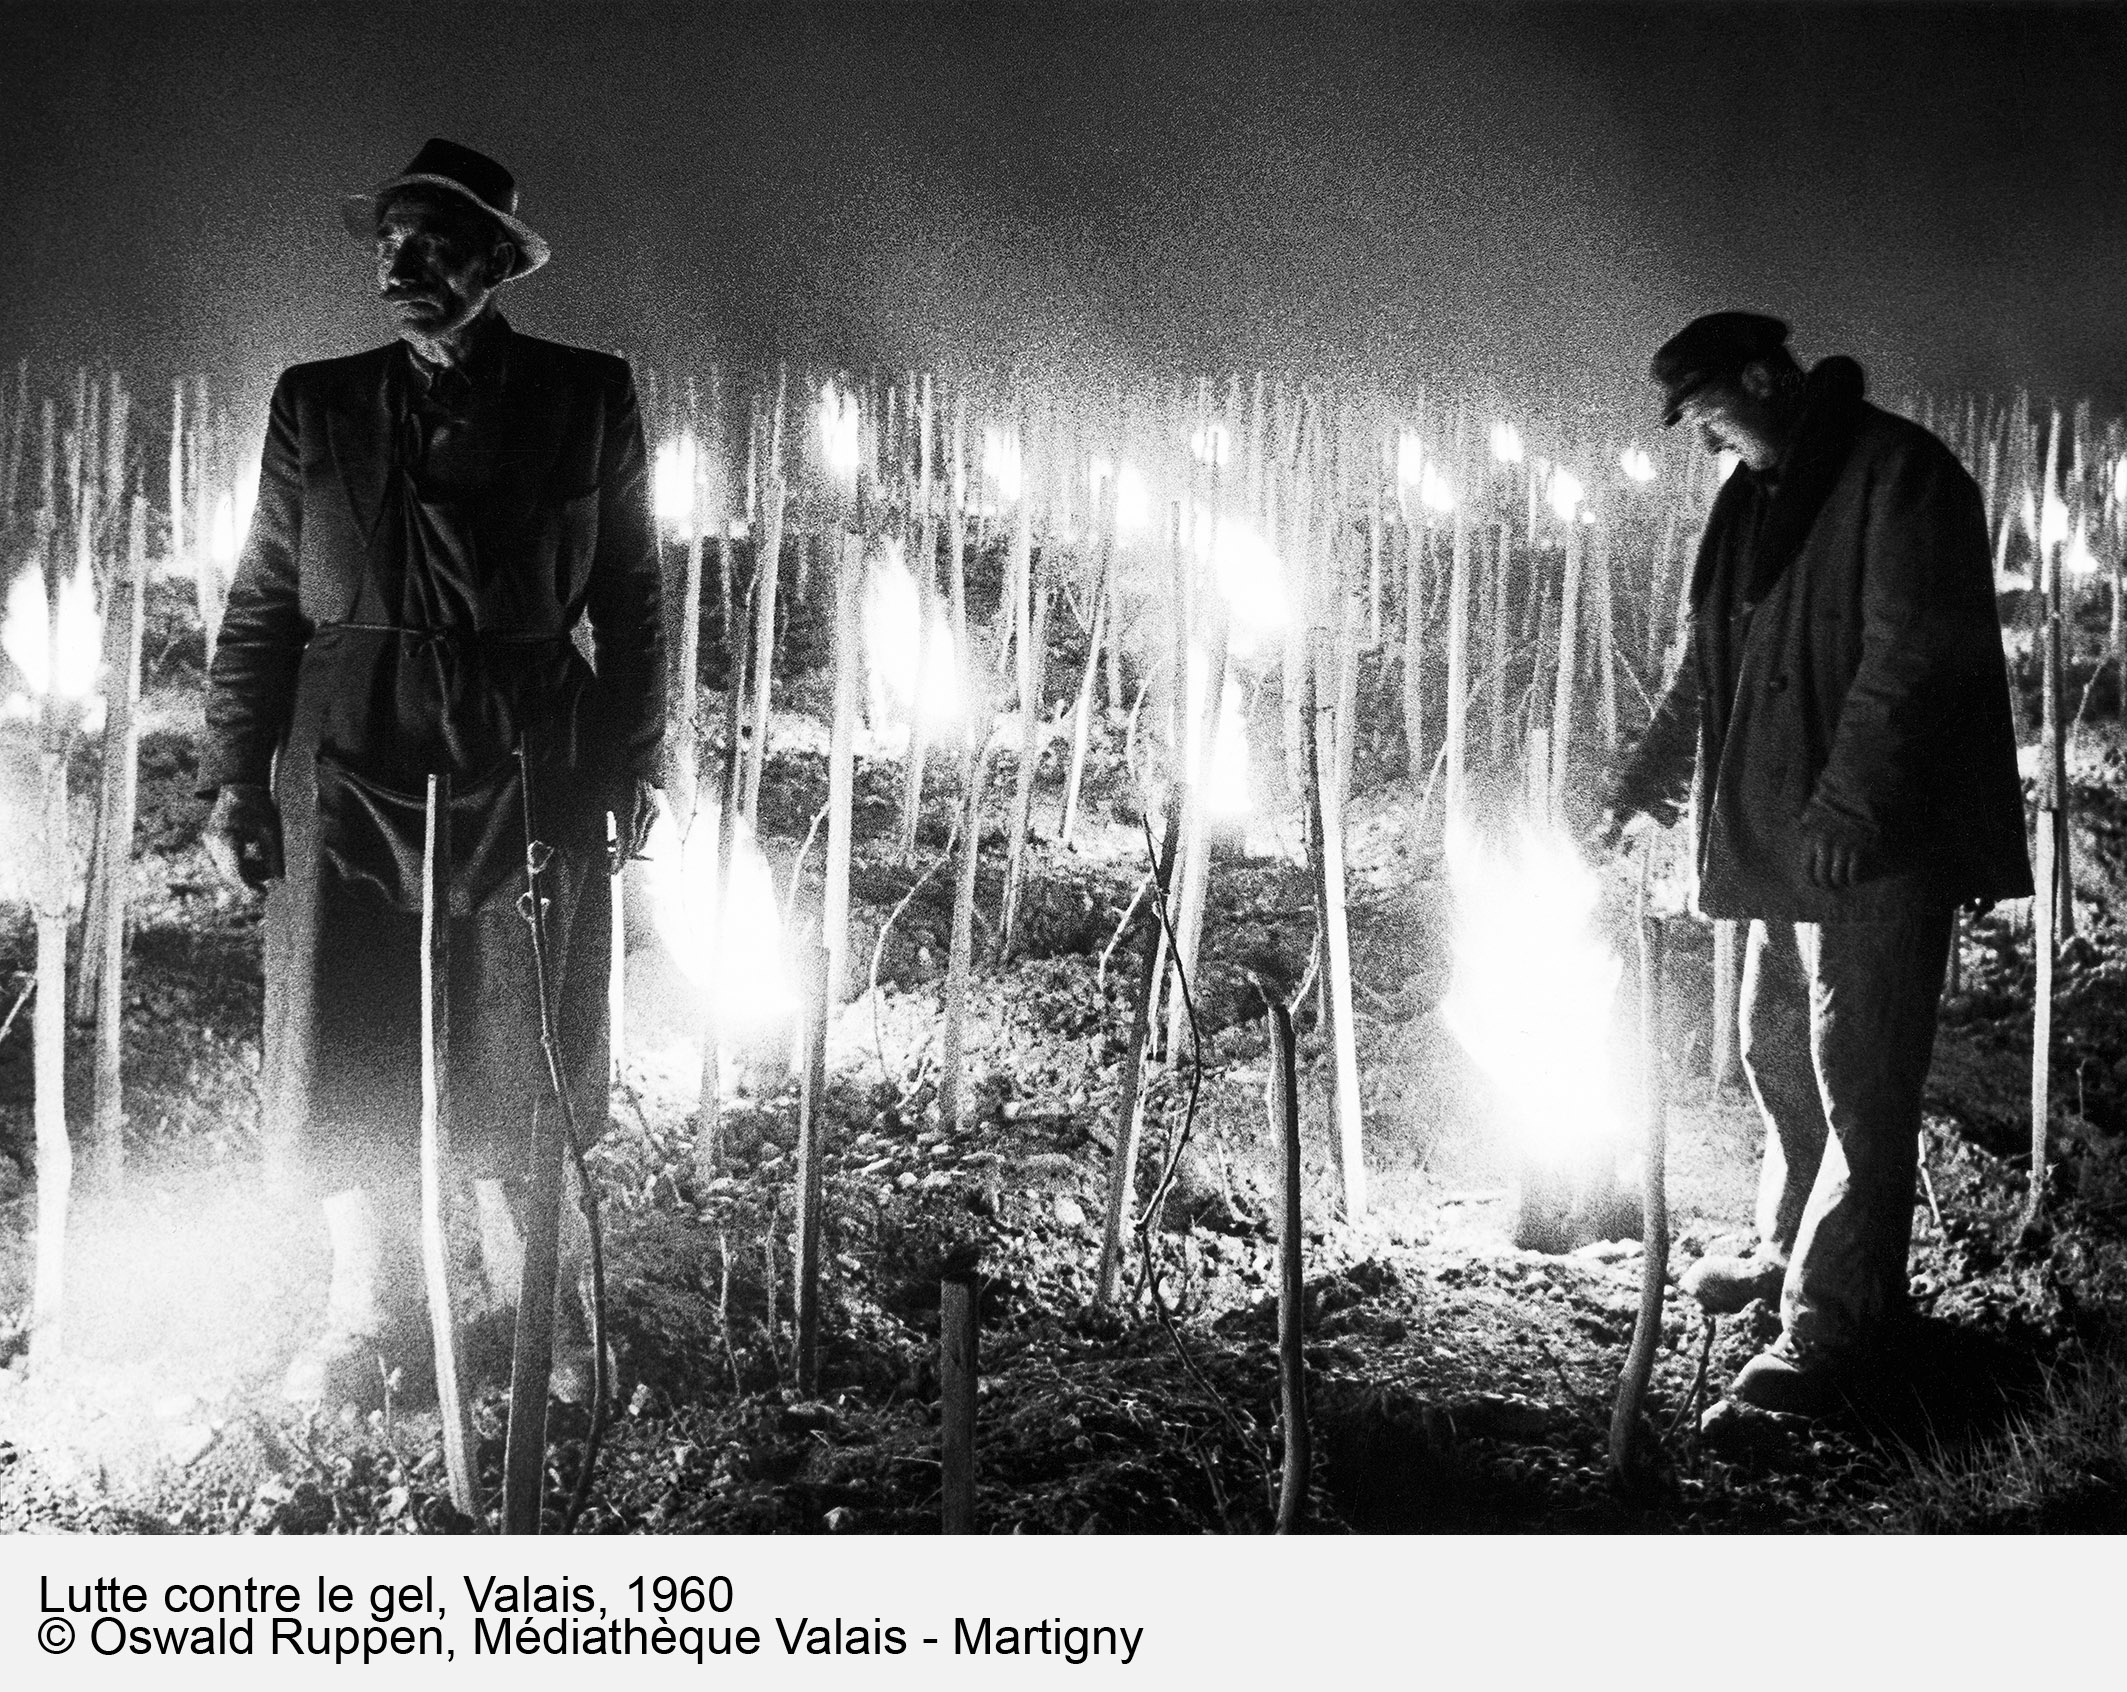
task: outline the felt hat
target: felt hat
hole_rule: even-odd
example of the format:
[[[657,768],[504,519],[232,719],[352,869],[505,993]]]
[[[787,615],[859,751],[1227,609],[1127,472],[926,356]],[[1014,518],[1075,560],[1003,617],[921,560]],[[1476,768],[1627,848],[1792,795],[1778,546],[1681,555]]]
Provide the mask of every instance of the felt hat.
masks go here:
[[[507,281],[526,275],[546,263],[551,253],[546,241],[516,216],[518,194],[514,176],[498,162],[474,150],[442,138],[430,138],[403,171],[365,192],[344,196],[341,207],[343,221],[353,237],[366,243],[375,239],[377,207],[392,192],[417,185],[439,189],[471,204],[499,225],[513,241],[517,256]]]
[[[1778,318],[1749,312],[1727,311],[1700,316],[1662,345],[1650,361],[1650,378],[1663,389],[1663,426],[1673,426],[1680,418],[1685,401],[1711,383],[1735,378],[1747,365],[1784,347],[1789,335],[1788,325]]]

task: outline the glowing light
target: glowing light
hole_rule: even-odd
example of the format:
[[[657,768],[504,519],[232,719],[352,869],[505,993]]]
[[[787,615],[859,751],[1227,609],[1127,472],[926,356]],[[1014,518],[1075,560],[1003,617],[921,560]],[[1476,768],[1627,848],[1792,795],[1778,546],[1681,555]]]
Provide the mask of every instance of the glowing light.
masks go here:
[[[1133,464],[1124,460],[1119,469],[1105,458],[1094,458],[1089,471],[1089,482],[1096,500],[1103,498],[1105,490],[1112,481],[1114,491],[1116,528],[1119,536],[1130,536],[1144,533],[1151,524],[1152,508],[1150,491],[1141,474]]]
[[[994,485],[1001,499],[1007,503],[1019,500],[1022,486],[1022,457],[1020,444],[1015,435],[994,429],[986,429],[984,433],[984,474]]]
[[[2099,570],[2101,561],[2090,547],[2083,527],[2079,522],[2069,539],[2062,553],[2062,567],[2071,574],[2086,575]]]
[[[1234,822],[1246,818],[1254,806],[1245,721],[1239,681],[1230,671],[1226,677],[1203,790],[1207,818],[1215,822]],[[1188,681],[1189,720],[1202,720],[1208,662],[1200,649],[1192,648]],[[1202,753],[1193,742],[1189,750],[1189,777],[1194,786]]]
[[[248,535],[258,496],[262,471],[261,457],[255,453],[243,461],[239,468],[235,489],[236,525],[239,543]]]
[[[1230,614],[1232,650],[1239,656],[1251,656],[1266,638],[1286,628],[1290,613],[1282,563],[1270,545],[1248,525],[1234,517],[1222,517],[1214,524],[1209,508],[1197,503],[1191,533],[1198,564],[1208,564]]]
[[[1643,484],[1651,483],[1656,475],[1656,467],[1650,455],[1643,449],[1635,446],[1625,449],[1620,456],[1620,468],[1625,476],[1636,483]]]
[[[1406,432],[1398,439],[1396,455],[1396,473],[1398,483],[1403,486],[1413,486],[1419,483],[1422,477],[1425,461],[1424,446],[1417,435]]]
[[[779,919],[779,906],[768,865],[743,818],[738,819],[722,924],[715,921],[716,812],[704,809],[682,843],[670,814],[660,809],[647,848],[655,925],[676,963],[698,993],[709,983],[716,993],[720,1028],[735,1035],[755,1034],[788,1018],[796,1009],[796,995]]]
[[[1495,460],[1503,464],[1517,464],[1524,461],[1524,445],[1520,432],[1510,423],[1502,422],[1494,425],[1491,434],[1491,450]]]
[[[946,613],[934,608],[924,671],[918,676],[919,597],[914,577],[904,562],[899,542],[886,540],[872,570],[866,608],[869,654],[877,669],[890,705],[905,718],[919,702],[924,721],[934,727],[955,721],[962,708],[960,667]]]
[[[1741,463],[1740,455],[1732,451],[1723,449],[1716,457],[1716,483],[1724,483],[1734,473]]]
[[[1420,477],[1419,491],[1421,502],[1429,509],[1439,513],[1451,512],[1456,504],[1456,497],[1451,483],[1437,466],[1428,464]]]
[[[1510,1111],[1511,1131],[1527,1153],[1561,1163],[1589,1147],[1620,1139],[1626,1122],[1613,1077],[1611,1013],[1623,966],[1593,926],[1599,885],[1571,841],[1555,833],[1525,832],[1511,853],[1488,852],[1457,828],[1447,844],[1454,899],[1454,982],[1441,1008],[1445,1025],[1499,1090]]]
[[[824,384],[821,392],[820,419],[823,453],[829,468],[841,477],[855,478],[860,457],[859,441],[860,409],[855,394],[841,394],[832,381]]]
[[[86,701],[94,694],[100,666],[102,633],[91,576],[85,568],[60,584],[56,694],[63,699]],[[41,570],[33,560],[16,577],[8,592],[5,622],[0,627],[0,643],[34,694],[43,698],[54,691],[45,585]]]
[[[1230,458],[1231,444],[1229,432],[1223,424],[1213,423],[1194,432],[1191,439],[1191,452],[1199,462],[1222,467]]]
[[[225,492],[216,499],[210,523],[209,552],[213,562],[225,568],[232,566],[237,558],[240,544],[234,496]]]
[[[658,449],[653,467],[652,484],[653,511],[658,520],[676,529],[687,529],[695,512],[698,450],[692,434],[684,434],[676,440],[663,443]]]
[[[2049,489],[2046,494],[2041,511],[2039,527],[2039,540],[2042,550],[2053,550],[2065,546],[2069,536],[2069,514],[2067,506],[2057,493]]]
[[[1572,472],[1560,467],[1552,470],[1547,489],[1547,499],[1553,511],[1561,521],[1571,522],[1585,495],[1583,485]]]
[[[2114,462],[2112,488],[2114,501],[2127,505],[2127,455]]]

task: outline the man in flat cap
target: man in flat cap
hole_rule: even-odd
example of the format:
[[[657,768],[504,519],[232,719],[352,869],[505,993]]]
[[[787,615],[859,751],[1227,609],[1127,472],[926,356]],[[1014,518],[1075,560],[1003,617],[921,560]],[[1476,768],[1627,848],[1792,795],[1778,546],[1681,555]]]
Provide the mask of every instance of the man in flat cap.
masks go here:
[[[342,207],[350,232],[375,251],[375,283],[398,339],[371,351],[287,369],[273,394],[255,515],[237,567],[210,675],[202,788],[214,795],[206,842],[225,877],[266,894],[263,1098],[267,1132],[322,1199],[334,1258],[324,1323],[289,1371],[289,1396],[308,1403],[370,1396],[388,1369],[426,1354],[417,1218],[423,1045],[421,921],[432,776],[450,855],[434,883],[446,945],[447,1096],[456,1173],[477,1182],[492,1274],[511,1250],[509,1215],[521,1215],[533,1113],[553,1110],[544,1040],[555,1038],[582,1137],[605,1124],[611,868],[647,832],[662,736],[659,588],[641,422],[627,364],[515,331],[499,310],[502,290],[547,262],[548,245],[518,217],[514,179],[492,158],[437,138],[400,173]],[[526,893],[527,857],[541,860],[547,1004],[540,1005]],[[587,1352],[565,1302],[556,1391],[579,1391]]]
[[[1768,1131],[1752,1256],[1700,1259],[1682,1283],[1715,1313],[1778,1294],[1783,1334],[1736,1377],[1731,1396],[1766,1409],[1811,1413],[1833,1402],[1861,1351],[1904,1314],[1921,1100],[1957,906],[2031,894],[2019,777],[1981,494],[1952,453],[1925,429],[1867,403],[1861,367],[1835,356],[1804,372],[1788,351],[1786,324],[1754,313],[1723,312],[1695,320],[1653,356],[1665,424],[1691,423],[1709,450],[1741,459],[1717,498],[1695,563],[1687,648],[1646,732],[1613,785],[1608,838],[1642,815],[1667,825],[1691,792],[1700,914],[1750,922],[1742,995],[1742,1059]]]

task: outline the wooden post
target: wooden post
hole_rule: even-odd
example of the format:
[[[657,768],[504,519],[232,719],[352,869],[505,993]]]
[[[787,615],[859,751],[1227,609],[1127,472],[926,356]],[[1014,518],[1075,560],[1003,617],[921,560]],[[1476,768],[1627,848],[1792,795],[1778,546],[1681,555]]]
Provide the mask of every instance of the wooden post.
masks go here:
[[[772,418],[767,474],[761,492],[761,515],[755,538],[755,606],[754,653],[751,669],[753,693],[752,731],[746,752],[743,812],[748,826],[757,830],[759,794],[767,752],[772,688],[777,590],[787,491],[781,468],[781,440],[787,371],[779,367],[777,395]]]
[[[73,729],[72,711],[57,689],[61,666],[60,615],[61,570],[57,551],[54,469],[56,415],[48,398],[42,406],[42,494],[37,519],[37,547],[46,595],[47,661],[39,744],[42,873],[37,880],[37,988],[33,1019],[34,1121],[38,1199],[36,1249],[30,1337],[30,1368],[42,1372],[62,1356],[65,1239],[73,1173],[64,1099],[65,973],[69,864],[66,756]]]
[[[975,1532],[975,1428],[976,1390],[979,1377],[979,1333],[975,1275],[972,1270],[952,1270],[941,1278],[940,1391],[941,1528],[945,1534],[969,1534]]]
[[[923,701],[928,667],[937,660],[931,649],[936,615],[937,529],[932,480],[933,405],[930,375],[922,377],[920,407],[917,414],[918,464],[914,498],[920,508],[915,555],[909,562],[915,590],[917,622],[914,676],[909,707],[909,738],[901,801],[901,850],[904,857],[915,856],[930,732]],[[946,663],[958,662],[957,654],[946,654]]]
[[[470,1404],[461,1385],[459,1340],[446,1217],[446,1181],[451,1153],[449,1094],[450,872],[452,853],[450,776],[431,774],[427,779],[421,929],[420,998],[422,1025],[420,1143],[422,1250],[443,1441],[453,1503],[461,1513],[477,1519]]]
[[[1445,795],[1444,802],[1447,836],[1451,841],[1467,822],[1467,760],[1469,685],[1469,609],[1471,565],[1467,497],[1457,501],[1454,513],[1447,626]]]
[[[1566,520],[1566,546],[1558,638],[1558,664],[1551,724],[1552,744],[1550,763],[1552,816],[1560,815],[1570,774],[1574,700],[1578,656],[1579,604],[1584,552],[1584,528],[1577,513]]]
[[[720,959],[739,827],[743,762],[741,735],[746,689],[746,648],[743,643],[727,653],[724,745],[722,750],[714,875],[711,912],[712,960]],[[710,1178],[722,1153],[720,1105],[720,1006],[717,976],[703,987],[701,1011],[702,1035],[700,1083],[693,1160],[698,1177]],[[757,578],[750,592],[761,591]]]
[[[964,1077],[965,1027],[972,962],[972,928],[981,839],[981,816],[991,714],[988,654],[977,655],[970,646],[966,589],[965,526],[961,520],[965,488],[962,447],[965,405],[964,392],[957,403],[954,427],[952,533],[948,565],[950,607],[955,650],[962,667],[965,748],[947,978],[939,1092],[941,1118],[958,1134],[970,1127],[970,1090]]]
[[[147,504],[136,494],[131,502],[119,674],[111,678],[105,742],[106,800],[101,860],[105,886],[101,954],[98,961],[97,1044],[92,1142],[99,1171],[106,1180],[116,1179],[123,1165],[122,1029],[124,948],[137,791],[138,709],[145,609]]]
[[[1739,1049],[1741,976],[1749,923],[1732,919],[1717,919],[1713,926],[1713,985],[1709,1071],[1715,1088],[1726,1089],[1740,1081]]]
[[[827,1027],[833,1004],[831,993],[832,956],[826,947],[814,947],[804,1009],[806,1049],[801,1087],[797,1161],[797,1235],[795,1259],[796,1373],[800,1396],[814,1398],[818,1390],[820,1244],[822,1192],[822,1150],[827,1072]]]
[[[822,935],[828,958],[828,1005],[838,1008],[847,996],[849,885],[853,838],[854,740],[861,673],[860,574],[862,536],[838,527],[833,540],[833,700],[828,765],[828,813]]]
[[[1102,571],[1097,590],[1086,661],[1073,709],[1071,751],[1059,827],[1059,845],[1069,848],[1076,825],[1096,694],[1098,668],[1110,621],[1116,564],[1113,525],[1103,539]]]
[[[1311,732],[1304,743],[1308,757],[1307,820],[1318,920],[1323,938],[1323,970],[1334,1055],[1338,1160],[1345,1220],[1355,1222],[1367,1213],[1367,1193],[1346,916],[1341,812],[1333,786],[1334,714],[1318,702],[1319,671],[1329,666],[1325,631],[1317,630],[1316,662],[1310,666],[1305,684]]]
[[[1595,568],[1598,721],[1608,759],[1614,761],[1620,736],[1616,680],[1615,603],[1613,576],[1613,538],[1611,521],[1607,517],[1596,529]]]
[[[1042,746],[1041,712],[1046,681],[1046,653],[1049,603],[1049,563],[1046,557],[1037,564],[1032,557],[1027,502],[1022,498],[1014,557],[1023,555],[1023,570],[1016,564],[1012,579],[1029,598],[1013,610],[1018,629],[1018,673],[1021,733],[1008,847],[1007,875],[999,944],[999,961],[1009,961],[1016,948],[1020,907],[1024,889],[1026,847],[1031,828],[1033,790]]]
[[[2035,890],[2032,907],[2035,983],[2031,1085],[2030,1176],[2022,1223],[2028,1231],[2039,1224],[2048,1174],[2050,1106],[2050,1073],[2056,953],[2060,931],[2061,841],[2066,798],[2061,734],[2060,661],[2061,621],[2058,605],[2058,549],[2040,546],[2038,650],[2042,698],[2041,744],[2034,837]]]
[[[1511,527],[1503,519],[1496,524],[1496,541],[1490,599],[1489,752],[1494,775],[1506,762],[1508,738],[1509,574],[1511,555]]]
[[[1272,1055],[1268,1102],[1271,1130],[1280,1147],[1282,1198],[1279,1234],[1279,1282],[1278,1339],[1280,1366],[1280,1411],[1283,1428],[1283,1468],[1277,1514],[1278,1533],[1298,1532],[1304,1521],[1311,1464],[1304,1353],[1305,1325],[1300,1126],[1294,1031],[1289,1008],[1273,989],[1265,991]]]
[[[1124,1239],[1134,1207],[1137,1163],[1142,1136],[1145,1078],[1154,1002],[1165,948],[1160,934],[1148,946],[1141,971],[1130,1043],[1121,1069],[1122,1092],[1115,1123],[1115,1152],[1111,1162],[1102,1247],[1094,1299],[1096,1306],[1111,1304],[1118,1290]],[[1180,837],[1179,805],[1170,799],[1160,855],[1153,867],[1155,912],[1165,908],[1173,882]]]
[[[1632,1341],[1614,1408],[1609,1437],[1609,1457],[1613,1471],[1623,1476],[1632,1470],[1639,1418],[1661,1334],[1669,1239],[1666,1194],[1666,1102],[1660,1028],[1661,984],[1664,972],[1664,936],[1659,920],[1647,911],[1643,878],[1639,912],[1640,996],[1640,1040],[1646,1143],[1643,1201],[1643,1242],[1641,1298]]]
[[[667,768],[678,832],[683,836],[691,829],[696,813],[699,775],[695,715],[698,692],[703,546],[701,447],[691,428],[685,439],[695,445],[695,480],[689,491],[687,546],[667,702],[668,737]],[[693,407],[689,381],[690,423]]]

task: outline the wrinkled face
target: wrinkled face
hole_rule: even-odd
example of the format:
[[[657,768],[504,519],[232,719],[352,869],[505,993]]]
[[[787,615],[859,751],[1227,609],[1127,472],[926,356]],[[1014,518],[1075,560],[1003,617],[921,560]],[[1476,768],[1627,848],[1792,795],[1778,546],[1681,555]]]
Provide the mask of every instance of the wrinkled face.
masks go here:
[[[1712,382],[1682,402],[1680,422],[1696,429],[1708,453],[1733,452],[1755,471],[1769,470],[1777,463],[1780,454],[1778,414],[1770,399],[1773,385],[1763,366],[1751,365],[1736,379]]]
[[[447,337],[469,324],[485,309],[513,262],[514,249],[505,232],[454,195],[414,187],[391,196],[378,207],[375,248],[377,286],[402,338],[432,340]]]

